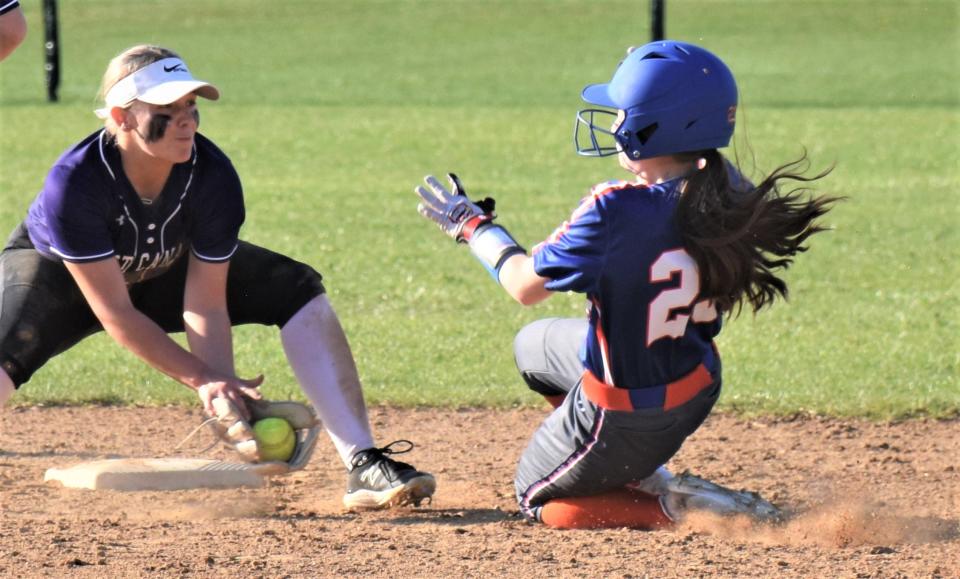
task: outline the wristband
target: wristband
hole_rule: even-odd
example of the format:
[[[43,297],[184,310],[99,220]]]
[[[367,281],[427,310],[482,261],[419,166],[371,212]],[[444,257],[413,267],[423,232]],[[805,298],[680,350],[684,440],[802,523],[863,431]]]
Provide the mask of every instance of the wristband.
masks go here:
[[[457,237],[457,241],[460,243],[469,243],[475,234],[477,230],[481,228],[484,224],[491,223],[495,215],[484,213],[475,216],[467,220],[464,224],[462,229]]]
[[[513,255],[526,252],[512,237],[505,228],[487,221],[478,225],[472,232],[468,242],[471,252],[480,262],[495,280],[499,283],[499,271],[506,259]]]

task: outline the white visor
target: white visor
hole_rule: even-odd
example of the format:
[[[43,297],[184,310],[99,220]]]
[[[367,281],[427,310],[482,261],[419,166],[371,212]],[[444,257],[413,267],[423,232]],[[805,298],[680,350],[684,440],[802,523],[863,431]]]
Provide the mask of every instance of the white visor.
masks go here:
[[[99,118],[109,118],[109,111],[114,107],[126,107],[136,100],[155,105],[165,105],[176,101],[185,95],[195,91],[199,96],[212,100],[219,99],[219,90],[212,84],[194,79],[183,61],[177,58],[167,58],[148,65],[121,79],[108,90],[105,99],[105,107],[94,111]]]

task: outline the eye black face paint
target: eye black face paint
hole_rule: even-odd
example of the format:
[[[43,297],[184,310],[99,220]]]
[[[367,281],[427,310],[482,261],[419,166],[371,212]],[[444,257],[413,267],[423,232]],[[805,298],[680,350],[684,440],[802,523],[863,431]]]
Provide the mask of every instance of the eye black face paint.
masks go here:
[[[194,109],[192,112],[192,115],[194,119],[197,126],[198,127],[199,127],[200,121],[200,115],[198,110]]]
[[[150,119],[146,136],[143,138],[147,142],[155,142],[161,140],[165,134],[166,128],[173,118],[169,115],[163,114],[153,114]]]

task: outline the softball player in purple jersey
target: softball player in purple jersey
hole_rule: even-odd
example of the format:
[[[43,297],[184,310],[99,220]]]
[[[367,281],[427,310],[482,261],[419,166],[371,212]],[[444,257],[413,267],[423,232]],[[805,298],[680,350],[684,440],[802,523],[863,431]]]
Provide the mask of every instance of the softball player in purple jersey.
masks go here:
[[[828,210],[832,198],[804,199],[799,191],[781,192],[784,181],[810,181],[824,176],[803,177],[804,159],[780,167],[755,186],[719,153],[733,135],[738,94],[734,78],[725,64],[709,51],[686,43],[663,40],[631,51],[608,83],[585,87],[582,97],[600,107],[579,111],[574,138],[578,153],[587,156],[618,155],[620,165],[636,179],[595,185],[566,222],[528,255],[502,226],[494,224],[493,201],[470,202],[457,178],[451,174],[452,192],[430,175],[418,190],[421,213],[468,247],[509,294],[524,305],[536,304],[558,291],[583,293],[588,301],[588,319],[548,319],[532,323],[519,332],[514,344],[516,362],[525,383],[556,406],[521,455],[514,483],[521,512],[528,518],[561,528],[634,526],[648,528],[671,524],[695,508],[721,514],[745,514],[764,521],[779,519],[779,509],[754,493],[737,492],[688,474],[674,476],[663,467],[710,413],[721,392],[721,359],[712,339],[720,332],[722,315],[739,311],[744,302],[757,311],[788,290],[775,271],[788,266],[808,236],[822,229],[814,222]]]
[[[14,231],[1,255],[0,328],[0,406],[48,360],[100,329],[153,367],[197,392],[207,412],[214,415],[213,400],[224,397],[245,413],[245,399],[259,399],[262,378],[241,379],[234,370],[231,325],[250,323],[276,325],[290,366],[349,470],[346,506],[359,508],[418,502],[434,493],[434,477],[388,457],[410,447],[374,446],[357,371],[342,328],[325,295],[320,274],[306,264],[238,239],[245,216],[242,184],[228,157],[212,142],[198,133],[198,97],[217,100],[220,92],[213,85],[194,79],[179,55],[157,46],[139,45],[112,59],[101,85],[105,106],[97,111],[106,126],[67,150],[55,163],[21,225]],[[182,348],[166,333],[186,331],[189,349]]]

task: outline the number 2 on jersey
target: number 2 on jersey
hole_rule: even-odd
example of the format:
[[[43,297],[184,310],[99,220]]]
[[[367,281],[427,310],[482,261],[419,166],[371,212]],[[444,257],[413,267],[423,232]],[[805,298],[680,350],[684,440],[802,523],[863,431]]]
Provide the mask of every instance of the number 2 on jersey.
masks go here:
[[[678,338],[684,335],[691,316],[695,323],[710,322],[717,318],[716,308],[710,300],[703,300],[695,303],[691,314],[672,314],[673,310],[691,307],[700,290],[700,280],[695,261],[684,249],[676,249],[664,253],[652,264],[650,278],[651,283],[669,281],[675,273],[679,273],[679,287],[664,290],[658,294],[650,304],[648,313],[647,346],[664,337]]]

